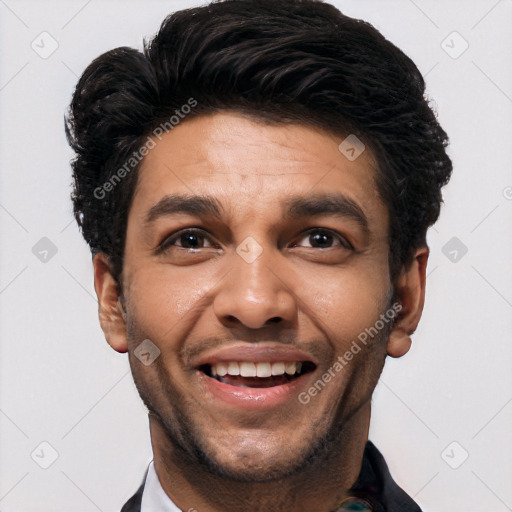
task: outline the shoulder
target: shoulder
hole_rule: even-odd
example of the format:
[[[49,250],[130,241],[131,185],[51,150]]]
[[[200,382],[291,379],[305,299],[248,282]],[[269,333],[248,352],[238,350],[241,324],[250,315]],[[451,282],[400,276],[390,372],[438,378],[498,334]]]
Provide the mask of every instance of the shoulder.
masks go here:
[[[353,489],[365,492],[372,498],[376,506],[376,510],[384,510],[388,512],[421,512],[420,508],[408,494],[404,490],[399,487],[390,474],[388,466],[383,456],[374,444],[370,441],[368,441],[365,448],[361,472],[357,481]]]
[[[136,492],[124,505],[121,510],[121,512],[141,512],[141,507],[142,497],[144,489],[145,483],[145,477],[143,482],[139,488]]]

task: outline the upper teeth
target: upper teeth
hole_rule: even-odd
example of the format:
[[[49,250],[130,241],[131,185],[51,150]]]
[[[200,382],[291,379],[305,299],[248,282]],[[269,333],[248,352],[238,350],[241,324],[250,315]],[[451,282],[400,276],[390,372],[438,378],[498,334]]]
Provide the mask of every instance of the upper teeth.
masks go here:
[[[220,362],[211,365],[211,371],[213,376],[218,376],[222,377],[226,375],[249,377],[264,377],[277,376],[286,374],[293,375],[301,371],[302,362],[259,362],[255,363],[251,362]]]

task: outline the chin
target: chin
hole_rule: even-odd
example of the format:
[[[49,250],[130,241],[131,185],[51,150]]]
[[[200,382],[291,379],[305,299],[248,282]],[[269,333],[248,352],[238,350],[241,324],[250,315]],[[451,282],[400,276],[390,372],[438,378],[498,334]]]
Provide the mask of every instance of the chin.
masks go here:
[[[244,450],[243,453],[235,452],[224,454],[212,455],[204,454],[203,464],[207,460],[207,468],[209,472],[234,481],[260,483],[280,480],[298,473],[303,469],[304,459],[287,453],[288,457],[284,457],[276,458],[274,454],[270,454],[255,450]]]
[[[239,482],[264,482],[277,481],[311,469],[315,462],[327,459],[332,451],[332,445],[327,439],[330,434],[319,436],[317,431],[313,430],[308,436],[304,435],[301,439],[292,440],[290,436],[276,438],[276,434],[272,432],[252,432],[248,435],[246,431],[237,435],[227,435],[222,441],[217,437],[201,436],[203,442],[197,442],[189,438],[189,449],[194,445],[193,452],[195,461],[211,474]]]

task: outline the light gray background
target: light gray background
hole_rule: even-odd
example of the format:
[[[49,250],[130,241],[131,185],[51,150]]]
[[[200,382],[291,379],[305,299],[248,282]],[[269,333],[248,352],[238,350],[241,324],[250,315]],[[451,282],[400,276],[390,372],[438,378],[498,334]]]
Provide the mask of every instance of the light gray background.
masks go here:
[[[151,36],[168,13],[200,2],[182,1],[46,1],[0,0],[0,36],[2,56],[0,71],[0,230],[0,333],[0,509],[4,512],[73,512],[116,511],[138,487],[151,456],[147,418],[131,377],[126,355],[116,353],[106,344],[98,323],[89,250],[80,236],[71,215],[69,151],[64,137],[63,115],[78,77],[94,57],[117,46],[141,47],[143,36]],[[512,59],[512,1],[351,0],[333,2],[346,14],[368,20],[408,54],[426,76],[429,95],[435,99],[441,123],[450,136],[455,172],[447,189],[440,222],[428,233],[431,250],[426,307],[410,353],[400,360],[389,360],[375,393],[371,437],[387,459],[394,478],[429,512],[503,512],[512,510],[512,404],[511,345],[512,319],[512,214]],[[31,250],[42,237],[50,238],[58,252],[43,263]],[[58,42],[57,51],[43,59],[30,45],[49,51],[52,43],[45,30]],[[52,462],[52,449],[59,456],[47,470],[39,466]],[[464,39],[470,47],[457,58],[452,58],[464,48]],[[463,256],[460,242],[469,249]]]

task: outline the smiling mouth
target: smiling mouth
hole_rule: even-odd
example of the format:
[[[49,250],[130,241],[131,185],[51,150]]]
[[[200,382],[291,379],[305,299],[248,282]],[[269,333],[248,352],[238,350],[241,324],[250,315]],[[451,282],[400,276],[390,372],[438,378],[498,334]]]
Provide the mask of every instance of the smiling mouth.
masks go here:
[[[272,362],[239,362],[234,361],[202,365],[197,369],[202,372],[208,377],[229,385],[246,388],[265,388],[279,386],[286,384],[295,380],[302,376],[315,370],[316,365],[310,361],[284,362],[280,361]]]

